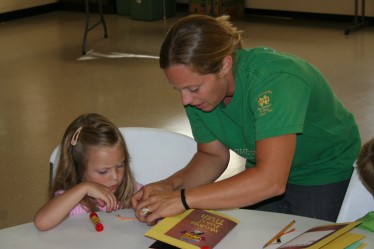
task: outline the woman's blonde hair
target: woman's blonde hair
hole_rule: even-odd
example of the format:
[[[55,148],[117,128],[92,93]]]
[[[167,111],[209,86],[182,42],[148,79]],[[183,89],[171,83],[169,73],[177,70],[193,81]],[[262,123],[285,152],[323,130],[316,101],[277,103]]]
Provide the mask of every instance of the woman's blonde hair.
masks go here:
[[[234,60],[236,50],[243,48],[240,32],[229,21],[229,16],[223,16],[216,18],[204,15],[189,15],[177,21],[168,32],[161,47],[159,64],[161,68],[165,69],[175,64],[182,64],[187,66],[197,73],[203,74],[218,73],[222,66],[223,57],[230,55]]]
[[[123,150],[125,158],[124,163],[125,171],[123,179],[116,192],[114,193],[119,203],[125,207],[130,207],[130,201],[135,189],[135,181],[129,166],[130,159],[124,138],[118,128],[108,119],[100,114],[91,113],[81,115],[70,124],[66,130],[60,145],[61,149],[58,166],[53,182],[49,191],[49,199],[52,199],[57,191],[61,190],[65,191],[84,181],[84,173],[87,166],[88,156],[88,151],[93,148],[120,146]],[[81,203],[90,211],[97,211],[97,206],[95,200],[86,196]]]

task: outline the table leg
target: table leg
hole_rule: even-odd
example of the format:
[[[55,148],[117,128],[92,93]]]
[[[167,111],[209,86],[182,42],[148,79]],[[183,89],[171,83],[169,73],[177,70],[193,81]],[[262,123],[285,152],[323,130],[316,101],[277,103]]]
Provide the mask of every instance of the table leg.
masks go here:
[[[83,37],[82,46],[82,53],[84,56],[87,52],[87,40],[88,32],[100,24],[102,24],[104,29],[104,38],[107,38],[108,36],[107,28],[103,13],[102,2],[102,0],[98,0],[99,13],[100,17],[99,21],[91,25],[90,20],[90,15],[89,0],[85,0],[85,10],[86,20],[85,29]]]
[[[359,22],[358,11],[358,0],[355,0],[355,11],[354,24],[349,27],[345,29],[345,35],[351,34],[350,33],[361,29],[367,26],[372,23],[369,21],[365,20],[365,0],[361,0],[361,11],[362,11],[360,20]]]

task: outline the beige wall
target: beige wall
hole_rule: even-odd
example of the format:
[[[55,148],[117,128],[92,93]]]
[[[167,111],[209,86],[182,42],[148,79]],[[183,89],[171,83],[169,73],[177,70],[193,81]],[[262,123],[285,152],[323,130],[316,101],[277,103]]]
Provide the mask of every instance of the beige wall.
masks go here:
[[[0,13],[4,13],[17,10],[21,10],[24,9],[38,6],[47,4],[54,3],[58,2],[60,0],[0,0]]]
[[[337,14],[348,15],[354,15],[354,0],[245,0],[245,8],[264,9],[272,10],[295,11],[317,13]],[[60,0],[0,0],[0,13],[1,13],[28,8],[46,4],[58,2]],[[374,1],[366,1],[366,15],[369,16],[374,17]],[[177,3],[188,3],[188,0],[177,0]],[[361,5],[361,1],[359,1],[359,5]]]
[[[301,12],[320,13],[329,14],[350,15],[354,15],[354,6],[355,0],[245,0],[245,8],[263,9],[270,10],[295,11]],[[374,1],[366,0],[366,16],[370,16],[374,17]],[[189,0],[175,0],[179,3],[188,3]],[[359,6],[361,6],[361,0],[359,2]],[[361,15],[361,7],[359,12]]]
[[[245,0],[245,4],[246,8],[263,9],[273,10],[294,11],[304,12],[319,13],[333,14],[350,15],[354,15],[354,0]],[[366,16],[374,16],[374,1],[366,1]],[[359,1],[359,6],[361,6],[361,1]],[[361,8],[359,13],[361,14]]]

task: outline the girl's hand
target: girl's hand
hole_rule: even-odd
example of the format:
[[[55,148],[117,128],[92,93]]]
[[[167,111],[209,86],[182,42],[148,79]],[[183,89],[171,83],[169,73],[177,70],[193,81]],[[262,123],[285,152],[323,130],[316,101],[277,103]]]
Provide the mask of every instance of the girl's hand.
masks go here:
[[[37,228],[42,231],[48,230],[56,226],[62,222],[65,218],[69,216],[70,211],[78,204],[80,203],[85,196],[88,196],[95,199],[100,206],[106,206],[107,211],[117,210],[117,201],[114,195],[109,188],[103,185],[97,183],[89,182],[83,182],[78,184],[70,189],[58,195],[51,199],[42,207],[38,210],[34,218],[34,223]]]
[[[106,206],[106,211],[109,212],[117,210],[117,200],[115,196],[110,190],[109,188],[103,185],[97,183],[91,182],[85,182],[83,183],[86,185],[87,191],[86,195],[95,199],[99,206]]]

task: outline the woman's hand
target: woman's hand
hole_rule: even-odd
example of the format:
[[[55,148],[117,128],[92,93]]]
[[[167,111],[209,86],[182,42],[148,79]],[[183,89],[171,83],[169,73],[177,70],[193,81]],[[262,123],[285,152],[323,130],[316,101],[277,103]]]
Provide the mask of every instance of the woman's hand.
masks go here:
[[[135,210],[135,214],[139,221],[144,222],[149,225],[153,225],[160,219],[165,217],[174,216],[184,212],[185,209],[181,201],[180,192],[178,191],[160,191],[154,190],[149,194],[148,198],[143,200],[139,202]]]
[[[131,201],[132,206],[134,210],[136,210],[140,202],[141,202],[149,198],[151,192],[156,191],[162,192],[163,191],[172,191],[174,190],[171,184],[167,180],[163,180],[161,181],[149,184],[144,186],[132,196]]]

